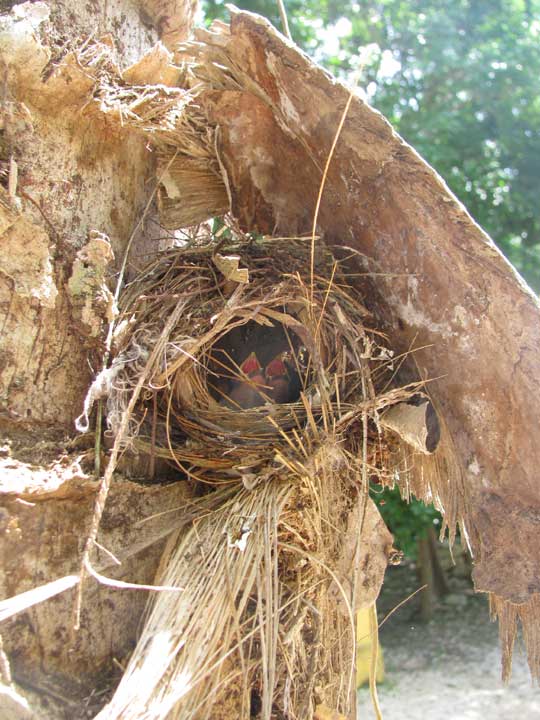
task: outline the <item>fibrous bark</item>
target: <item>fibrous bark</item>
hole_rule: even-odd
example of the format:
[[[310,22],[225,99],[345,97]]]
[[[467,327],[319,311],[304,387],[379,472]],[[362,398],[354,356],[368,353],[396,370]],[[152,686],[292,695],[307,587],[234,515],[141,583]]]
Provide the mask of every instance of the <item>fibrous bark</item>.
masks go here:
[[[154,190],[155,157],[141,128],[110,122],[100,88],[110,72],[117,75],[157,44],[157,53],[170,55],[159,40],[172,44],[187,37],[195,8],[193,2],[55,2],[7,3],[11,11],[0,17],[0,64],[2,75],[0,115],[0,368],[0,554],[2,561],[0,596],[6,599],[78,572],[82,545],[89,527],[97,484],[75,461],[79,453],[86,454],[93,438],[84,440],[84,453],[64,437],[74,432],[73,420],[80,414],[93,373],[103,362],[105,334],[115,311],[113,279],[135,229],[135,247],[142,253],[145,241],[154,248],[153,231],[140,222]],[[4,622],[0,629],[15,681],[38,691],[32,700],[47,696],[53,704],[36,712],[42,717],[79,717],[81,697],[111,681],[97,676],[131,649],[147,593],[98,587],[92,579],[86,582],[80,634],[71,636],[74,591],[53,598]],[[180,506],[190,493],[185,483],[150,488],[117,479],[100,537],[104,545],[124,562],[119,570],[105,553],[96,556],[96,567],[107,574],[137,583],[152,583],[166,532],[155,525],[138,528],[135,523],[147,515]],[[175,71],[164,64],[164,75],[155,82],[170,81]],[[133,83],[144,82],[133,69]]]

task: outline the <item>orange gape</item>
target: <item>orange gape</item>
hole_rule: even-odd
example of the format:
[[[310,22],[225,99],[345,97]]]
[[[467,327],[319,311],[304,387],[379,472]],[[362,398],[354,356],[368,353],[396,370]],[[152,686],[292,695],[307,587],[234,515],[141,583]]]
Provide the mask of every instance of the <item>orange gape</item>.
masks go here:
[[[247,409],[265,404],[265,395],[271,390],[266,387],[266,382],[261,365],[255,353],[253,351],[240,366],[243,376],[234,382],[229,397],[234,405],[243,409]]]

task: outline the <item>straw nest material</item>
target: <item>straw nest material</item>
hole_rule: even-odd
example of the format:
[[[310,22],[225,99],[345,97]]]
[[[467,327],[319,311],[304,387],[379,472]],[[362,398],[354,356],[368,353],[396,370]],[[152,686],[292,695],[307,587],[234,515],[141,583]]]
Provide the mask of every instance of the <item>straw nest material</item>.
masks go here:
[[[351,289],[345,270],[319,240],[313,254],[311,241],[299,238],[247,238],[236,233],[225,243],[210,237],[162,254],[128,285],[122,301],[123,331],[119,338],[107,419],[113,433],[138,381],[144,376],[144,388],[130,422],[129,446],[152,460],[152,473],[158,460],[173,463],[186,478],[201,483],[202,497],[179,512],[181,529],[170,539],[156,583],[182,591],[156,593],[150,604],[144,630],[115,696],[99,718],[311,718],[318,702],[345,713],[354,701],[354,610],[357,606],[363,522],[372,515],[368,491],[369,478],[385,474],[386,442],[377,418],[382,410],[410,396],[417,388],[391,388],[392,360],[383,338],[370,324],[370,315]],[[253,351],[265,365],[276,351],[285,354],[296,383],[287,402],[277,403],[262,390],[259,404],[244,408],[232,402],[231,386],[248,381],[240,366]],[[160,347],[151,372],[145,365]]]
[[[366,323],[369,313],[351,291],[346,276],[330,254],[319,245],[313,265],[313,286],[310,275],[310,243],[304,239],[274,239],[264,238],[215,251],[215,245],[168,251],[146,268],[129,286],[122,302],[124,341],[114,366],[114,391],[109,398],[108,417],[113,434],[152,349],[161,337],[163,351],[146,383],[143,397],[131,419],[131,445],[136,451],[172,462],[193,479],[219,483],[240,478],[249,483],[263,471],[273,473],[310,449],[321,430],[348,437],[348,452],[358,451],[350,445],[357,432],[348,433],[366,414],[375,420],[381,410],[411,395],[411,390],[395,389],[379,392],[387,383],[392,362],[382,336]],[[231,383],[248,382],[240,365],[253,350],[264,365],[279,351],[288,356],[297,396],[289,402],[275,404],[262,386],[260,406],[243,408],[229,397]],[[180,316],[166,338],[162,338],[164,326],[175,310]]]

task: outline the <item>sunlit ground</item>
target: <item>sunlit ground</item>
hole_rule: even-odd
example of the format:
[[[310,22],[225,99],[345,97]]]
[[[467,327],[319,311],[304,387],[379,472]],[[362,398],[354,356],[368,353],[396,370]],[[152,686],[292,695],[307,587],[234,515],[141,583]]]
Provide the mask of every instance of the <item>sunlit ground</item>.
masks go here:
[[[472,594],[470,590],[460,588],[439,605],[433,620],[426,625],[418,621],[417,607],[410,603],[397,612],[381,629],[381,642],[384,654],[386,677],[378,689],[384,720],[517,720],[529,720],[540,719],[540,689],[532,685],[521,640],[518,640],[514,658],[512,678],[507,688],[500,681],[500,657],[496,624],[489,621],[486,597]],[[408,583],[414,585],[416,578],[404,578],[402,574],[395,577],[390,599],[383,599],[381,605],[387,604],[383,612],[393,605],[400,593],[404,598],[408,593]],[[358,720],[375,720],[368,690],[364,687],[358,694]],[[401,588],[395,586],[395,578],[402,582]]]

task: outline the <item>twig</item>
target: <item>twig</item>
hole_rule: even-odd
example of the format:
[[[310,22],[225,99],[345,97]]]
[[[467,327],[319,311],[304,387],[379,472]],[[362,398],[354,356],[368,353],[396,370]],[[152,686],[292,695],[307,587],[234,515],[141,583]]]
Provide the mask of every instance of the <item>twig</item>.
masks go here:
[[[112,561],[114,565],[119,566],[121,566],[121,562],[114,554],[101,544],[96,541],[98,540],[94,540],[94,543],[96,547],[100,550]]]
[[[18,166],[13,156],[11,154],[9,165],[8,190],[9,197],[12,202],[15,198],[17,193],[18,175]]]
[[[100,485],[96,498],[90,530],[84,548],[80,569],[80,580],[76,596],[73,627],[74,631],[78,631],[80,624],[80,616],[82,601],[82,591],[84,579],[90,565],[90,554],[94,545],[103,513],[113,474],[116,467],[122,443],[128,428],[128,423],[147,378],[153,370],[156,363],[162,352],[167,339],[178,320],[184,307],[183,302],[179,302],[170,317],[161,334],[139,379],[128,404],[122,415],[119,429],[115,439],[110,458]]]
[[[320,208],[320,206],[329,168],[339,138],[349,109],[354,95],[354,88],[352,88],[343,111],[338,128],[335,134],[333,142],[327,158],[320,185],[314,214],[313,221],[311,239],[310,276],[310,314],[313,315],[314,279],[314,269],[316,229]]]
[[[280,16],[283,28],[284,35],[292,42],[292,37],[289,26],[288,21],[285,5],[283,0],[277,0]]]
[[[157,421],[157,392],[158,391],[154,390],[152,398],[153,406],[152,419],[151,442],[151,451],[150,460],[149,475],[151,480],[154,480],[155,476],[155,457],[156,443]]]
[[[94,456],[94,473],[96,478],[101,477],[101,441],[102,429],[103,405],[101,397],[98,401],[96,415],[95,433]]]
[[[43,210],[37,201],[30,195],[25,191],[20,188],[18,194],[33,204],[39,212],[47,224],[50,229],[52,233],[54,238],[58,240],[59,236],[56,229],[52,223],[45,214]]]
[[[160,184],[163,178],[178,155],[178,149],[164,169],[157,181],[155,186],[152,191],[146,205],[129,238],[124,253],[122,263],[117,280],[114,296],[114,305],[117,306],[122,288],[129,255],[134,239],[142,224],[154,199]],[[97,405],[95,440],[95,448],[94,467],[96,478],[99,478],[101,473],[101,461],[100,457],[101,445],[102,416],[103,412],[103,400],[100,398]],[[108,332],[105,344],[105,350],[103,358],[102,370],[106,369],[109,363],[115,327],[115,320],[114,317],[109,326]],[[82,590],[82,576],[79,588],[79,594]]]
[[[387,614],[383,619],[378,626],[379,630],[389,618],[400,608],[411,599],[418,593],[427,588],[427,585],[423,585],[416,590],[410,594],[399,603],[391,610]]]
[[[2,637],[0,634],[0,676],[3,683],[9,687],[12,683],[12,678],[10,666],[8,658],[4,650]]]
[[[96,571],[88,561],[85,567],[88,573],[102,585],[119,589],[127,589],[144,590],[160,592],[183,592],[185,588],[174,586],[150,585],[145,584],[131,583],[107,577]]]
[[[75,575],[68,575],[34,589],[19,594],[11,598],[0,601],[0,622],[1,622],[31,607],[65,591],[77,585],[79,581],[79,576]]]

